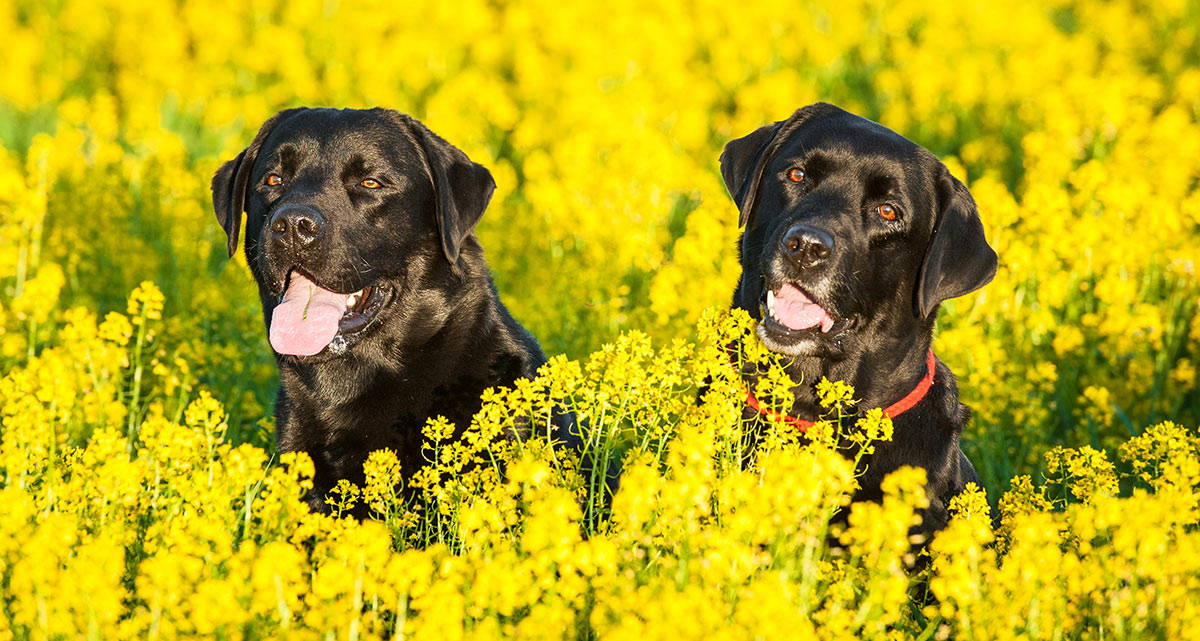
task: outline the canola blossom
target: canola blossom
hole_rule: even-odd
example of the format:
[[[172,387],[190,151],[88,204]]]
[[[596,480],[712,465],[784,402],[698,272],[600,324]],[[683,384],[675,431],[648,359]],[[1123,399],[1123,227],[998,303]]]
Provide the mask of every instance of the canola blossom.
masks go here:
[[[345,638],[665,638],[1175,639],[1200,636],[1200,312],[1200,5],[1188,0],[971,3],[661,3],[417,2],[41,2],[15,0],[0,7],[6,59],[0,87],[0,639]],[[209,203],[209,179],[275,110],[298,105],[389,107],[413,114],[492,171],[499,188],[477,231],[505,303],[554,356],[537,380],[491,391],[464,439],[436,418],[426,426],[430,465],[398,488],[395,457],[383,450],[368,461],[365,487],[342,484],[329,498],[331,515],[311,515],[300,502],[313,470],[304,456],[276,455],[271,414],[275,369],[254,286],[241,256],[229,261]],[[919,469],[890,476],[881,503],[852,504],[856,454],[896,435],[883,413],[864,407],[856,424],[825,421],[802,435],[780,419],[746,419],[726,345],[767,370],[752,392],[766,406],[781,410],[793,384],[751,334],[751,319],[725,312],[737,277],[737,216],[716,167],[723,143],[822,99],[890,126],[936,153],[972,189],[1001,269],[983,291],[943,304],[934,345],[975,414],[963,442],[984,483],[954,500],[950,526],[927,542],[909,539],[924,498]],[[535,435],[559,404],[586,422],[589,455],[623,463],[620,485],[610,498],[602,475]],[[832,417],[849,408],[854,390],[830,380],[820,390]],[[535,434],[513,441],[495,440],[521,422]],[[841,424],[854,452],[833,451]],[[344,515],[364,504],[374,518],[360,522]]]

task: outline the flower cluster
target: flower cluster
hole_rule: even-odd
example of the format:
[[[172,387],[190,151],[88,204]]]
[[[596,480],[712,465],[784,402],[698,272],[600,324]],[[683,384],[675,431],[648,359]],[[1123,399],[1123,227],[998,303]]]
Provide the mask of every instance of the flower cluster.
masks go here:
[[[851,503],[862,452],[895,435],[881,410],[872,407],[840,440],[778,433],[788,425],[744,410],[741,374],[729,364],[729,345],[756,345],[746,314],[710,314],[701,326],[699,342],[655,348],[644,334],[627,334],[580,363],[557,357],[525,385],[491,391],[473,424],[462,429],[435,417],[425,428],[430,463],[417,477],[402,480],[395,454],[383,449],[369,457],[364,488],[343,482],[326,497],[330,515],[311,514],[300,498],[311,488],[312,462],[302,454],[273,458],[258,446],[230,444],[226,409],[204,389],[176,412],[152,377],[137,381],[138,345],[100,337],[93,317],[78,311],[73,324],[56,328],[63,341],[0,379],[0,506],[1,630],[19,637],[249,637],[468,638],[791,637],[798,632],[832,638],[892,638],[897,635],[1049,638],[1097,628],[1139,639],[1149,633],[1174,637],[1196,623],[1178,609],[1192,603],[1200,570],[1200,437],[1173,422],[1159,424],[1121,446],[1122,473],[1097,449],[1057,449],[1048,454],[1046,483],[1019,476],[1002,498],[996,527],[983,489],[973,486],[951,502],[952,523],[925,546],[909,535],[926,506],[924,469],[903,468],[885,479],[880,503]],[[545,437],[554,413],[568,411],[586,428],[583,452],[556,447]],[[824,384],[831,426],[854,399],[853,388]],[[774,380],[785,364],[751,346],[740,357]],[[148,386],[132,432],[128,418],[138,384]],[[81,361],[104,373],[105,386],[70,369]],[[604,472],[619,461],[624,471],[617,489]],[[348,516],[361,500],[372,518],[360,521]],[[1119,475],[1133,485],[1124,497],[1118,490]],[[752,457],[746,446],[753,436],[762,444]]]

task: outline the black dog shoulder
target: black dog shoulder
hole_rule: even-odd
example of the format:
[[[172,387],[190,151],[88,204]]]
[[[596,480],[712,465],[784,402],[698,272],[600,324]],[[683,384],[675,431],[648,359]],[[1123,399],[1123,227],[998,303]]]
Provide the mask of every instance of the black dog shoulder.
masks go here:
[[[821,102],[796,111],[792,116],[728,143],[721,157],[722,176],[740,212],[740,225],[745,228],[738,247],[743,271],[732,302],[758,320],[756,335],[768,349],[790,358],[788,373],[798,385],[790,416],[811,419],[821,416],[813,384],[823,377],[852,384],[863,408],[883,407],[894,420],[894,441],[880,444],[866,460],[858,500],[877,499],[882,476],[905,464],[926,469],[930,501],[923,529],[934,530],[945,525],[947,500],[978,476],[958,445],[970,411],[959,403],[953,374],[929,351],[938,308],[942,301],[969,293],[993,279],[998,257],[987,243],[975,203],[965,187],[930,152],[880,125]]]
[[[955,377],[940,360],[936,366],[933,383],[925,398],[911,409],[893,418],[894,436],[892,440],[877,443],[860,480],[860,488],[853,500],[881,500],[880,484],[888,474],[904,466],[920,467],[927,471],[926,494],[930,505],[923,511],[922,528],[925,532],[941,530],[947,523],[949,501],[970,482],[980,483],[973,466],[960,448],[961,432],[970,419],[970,409],[959,401]]]
[[[479,409],[482,390],[532,376],[546,359],[534,339],[501,304],[473,229],[488,205],[495,186],[490,173],[416,120],[391,110],[298,109],[284,111],[266,122],[248,148],[218,171],[213,182],[214,209],[227,235],[230,256],[236,249],[242,212],[246,212],[245,256],[259,287],[264,315],[282,379],[275,410],[280,451],[306,451],[316,463],[311,507],[322,511],[324,494],[341,479],[362,483],[362,466],[371,451],[386,447],[398,452],[405,477],[423,466],[422,428],[430,417],[444,416],[462,430]]]

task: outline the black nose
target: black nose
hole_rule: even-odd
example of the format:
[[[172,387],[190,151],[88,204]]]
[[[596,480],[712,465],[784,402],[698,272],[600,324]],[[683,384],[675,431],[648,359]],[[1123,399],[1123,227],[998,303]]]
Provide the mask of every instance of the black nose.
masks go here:
[[[834,248],[834,239],[828,232],[806,225],[799,224],[791,226],[780,240],[784,253],[788,257],[802,268],[812,268],[820,265],[828,259]]]
[[[279,209],[272,215],[269,227],[272,234],[286,245],[293,249],[301,249],[309,245],[322,236],[326,221],[319,211],[311,207],[298,205],[285,205]]]

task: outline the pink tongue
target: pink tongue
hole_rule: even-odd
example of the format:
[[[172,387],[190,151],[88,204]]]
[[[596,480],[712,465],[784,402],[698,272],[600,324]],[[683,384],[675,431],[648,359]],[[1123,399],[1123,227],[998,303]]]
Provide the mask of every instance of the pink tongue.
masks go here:
[[[791,330],[801,330],[820,325],[823,332],[827,332],[833,326],[833,320],[820,306],[813,302],[800,290],[790,283],[783,286],[779,292],[774,295],[774,309],[776,317]]]
[[[326,347],[337,334],[339,321],[347,309],[346,301],[347,296],[322,289],[300,274],[293,272],[282,302],[274,308],[269,335],[270,342],[275,351],[281,354],[307,356],[316,354]]]

